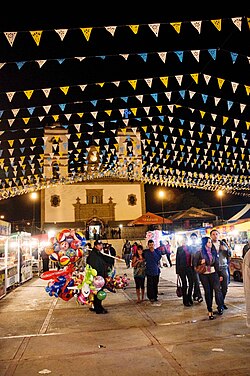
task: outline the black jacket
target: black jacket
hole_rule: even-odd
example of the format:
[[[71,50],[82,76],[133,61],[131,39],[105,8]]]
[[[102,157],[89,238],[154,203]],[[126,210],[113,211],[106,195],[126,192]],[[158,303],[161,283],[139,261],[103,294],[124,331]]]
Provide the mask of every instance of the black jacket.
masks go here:
[[[180,270],[181,269],[186,268],[190,265],[187,265],[186,253],[185,252],[183,246],[179,246],[177,249],[176,256],[176,274],[179,274]],[[190,247],[187,247],[188,251],[190,254],[190,262],[191,260],[191,254],[189,248]]]
[[[196,266],[200,264],[202,259],[205,259],[205,264],[208,266],[214,266],[216,272],[219,273],[219,255],[214,247],[211,248],[212,258],[212,259],[211,263],[209,257],[205,248],[196,252],[193,259],[193,266]]]
[[[108,256],[106,256],[99,251],[95,248],[94,247],[88,256],[86,262],[89,265],[94,269],[97,271],[97,275],[101,276],[105,279],[108,275],[108,268],[110,267],[109,260]]]

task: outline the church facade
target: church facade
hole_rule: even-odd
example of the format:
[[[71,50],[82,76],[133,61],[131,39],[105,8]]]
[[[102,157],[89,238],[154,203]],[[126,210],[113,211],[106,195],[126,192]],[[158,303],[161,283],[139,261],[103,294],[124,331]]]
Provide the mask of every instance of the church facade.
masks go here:
[[[106,176],[101,179],[95,177],[95,170],[100,167],[99,160],[99,147],[93,144],[88,148],[88,152],[86,168],[89,176],[93,178],[68,184],[55,184],[41,191],[41,226],[43,230],[47,231],[52,228],[57,231],[63,228],[75,228],[79,229],[85,233],[88,239],[92,239],[97,231],[98,236],[102,237],[121,236],[121,231],[124,231],[127,223],[145,213],[146,211],[144,185],[140,180],[129,179],[128,169],[133,169],[133,176],[137,174],[141,176],[142,163],[141,156],[141,142],[139,132],[133,132],[130,128],[125,131],[118,132],[117,137],[118,142],[117,157],[120,170],[125,172],[121,177],[117,178]],[[48,178],[60,179],[60,177],[67,177],[69,173],[67,144],[68,138],[68,131],[59,125],[58,126],[45,128],[44,174]],[[129,153],[127,148],[126,148],[129,140]]]

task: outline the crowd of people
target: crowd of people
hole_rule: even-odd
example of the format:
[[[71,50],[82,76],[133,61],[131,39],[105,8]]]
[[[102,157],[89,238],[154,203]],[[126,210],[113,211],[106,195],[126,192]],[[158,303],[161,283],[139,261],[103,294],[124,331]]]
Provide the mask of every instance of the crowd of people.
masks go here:
[[[191,234],[189,239],[186,235],[182,235],[182,240],[176,250],[175,270],[177,277],[180,277],[182,290],[182,302],[185,307],[191,307],[194,301],[201,303],[203,302],[203,292],[209,320],[213,320],[215,314],[222,315],[224,311],[228,309],[226,302],[226,298],[230,281],[230,269],[229,269],[231,254],[231,250],[225,239],[219,240],[220,234],[216,229],[212,229],[209,235],[199,238],[195,232]],[[152,304],[157,303],[159,294],[158,287],[162,268],[174,266],[171,259],[171,247],[170,242],[161,240],[159,246],[155,247],[155,240],[149,239],[145,248],[136,242],[132,244],[127,238],[122,248],[122,256],[127,268],[132,268],[138,304],[144,301],[146,297]],[[95,269],[97,273],[105,279],[108,275],[108,270],[114,268],[116,256],[116,251],[112,245],[108,243],[104,243],[100,240],[95,240],[93,248],[89,242],[88,245],[89,253],[85,262]],[[95,296],[93,304],[90,310],[99,314],[104,314],[108,312],[102,305],[102,301]],[[48,254],[43,255],[43,270],[49,270],[49,263]],[[250,240],[243,249],[243,258],[249,253],[250,245]],[[213,311],[214,298],[217,310]],[[198,269],[203,265],[202,272]]]
[[[194,301],[202,303],[203,299],[201,286],[203,287],[204,297],[208,313],[209,320],[213,320],[215,314],[222,315],[224,310],[228,309],[225,301],[230,281],[230,277],[229,266],[231,254],[231,249],[225,241],[219,239],[219,232],[213,228],[209,235],[199,239],[196,233],[192,233],[189,239],[184,235],[181,242],[176,251],[176,274],[181,278],[182,292],[182,302],[185,307],[191,307]],[[122,249],[127,268],[132,267],[135,284],[137,299],[137,303],[142,302],[146,296],[150,302],[154,303],[158,301],[158,287],[161,270],[164,267],[172,267],[170,246],[169,242],[160,241],[160,245],[156,249],[154,241],[150,239],[145,250],[142,245],[132,244],[127,239]],[[202,275],[197,270],[197,265],[204,265]],[[217,310],[213,311],[214,297]]]

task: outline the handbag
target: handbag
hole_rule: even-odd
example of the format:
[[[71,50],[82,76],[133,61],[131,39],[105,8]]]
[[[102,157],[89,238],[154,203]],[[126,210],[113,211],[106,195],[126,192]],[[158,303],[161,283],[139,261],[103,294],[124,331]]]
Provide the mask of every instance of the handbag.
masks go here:
[[[206,269],[206,264],[199,264],[196,266],[194,266],[194,270],[199,274],[204,274],[206,272],[207,268]],[[201,258],[203,258],[203,255],[201,250]]]
[[[176,293],[177,297],[181,297],[183,296],[182,285],[181,279],[179,275],[177,277],[177,284]]]
[[[199,274],[204,274],[206,271],[206,265],[204,264],[201,264],[197,265],[195,268],[194,266],[195,271]]]

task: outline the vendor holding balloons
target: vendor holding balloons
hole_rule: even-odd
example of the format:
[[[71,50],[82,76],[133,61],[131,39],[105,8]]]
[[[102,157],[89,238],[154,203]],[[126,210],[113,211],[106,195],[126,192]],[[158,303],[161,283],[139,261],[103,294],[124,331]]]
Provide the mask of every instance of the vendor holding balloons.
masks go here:
[[[99,240],[94,241],[94,246],[87,258],[86,263],[96,270],[98,276],[102,276],[104,279],[108,276],[107,272],[110,265],[109,264],[109,260],[108,256],[106,256],[101,252],[103,248],[103,243]],[[98,292],[97,294],[94,294],[93,308],[90,308],[91,311],[95,311],[97,315],[98,314],[105,314],[109,312],[102,306],[102,302],[106,297],[106,293],[103,289],[104,285]]]

